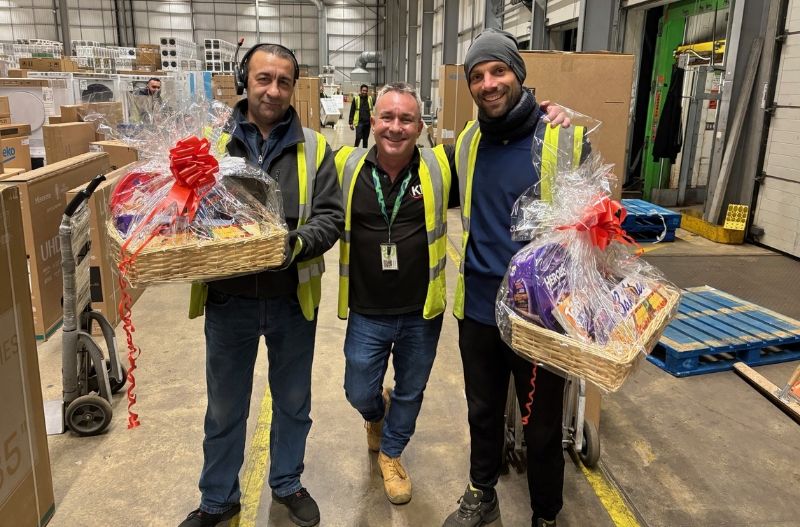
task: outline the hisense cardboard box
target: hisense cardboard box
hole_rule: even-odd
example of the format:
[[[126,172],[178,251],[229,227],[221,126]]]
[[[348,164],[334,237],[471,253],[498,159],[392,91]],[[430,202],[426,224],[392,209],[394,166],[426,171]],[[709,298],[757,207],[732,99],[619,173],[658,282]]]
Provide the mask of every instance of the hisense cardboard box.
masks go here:
[[[110,170],[116,170],[139,160],[139,155],[138,150],[125,144],[123,141],[96,141],[90,144],[90,151],[95,152],[105,152],[109,154],[110,166]]]
[[[91,248],[89,253],[90,277],[90,288],[92,308],[102,313],[114,328],[119,322],[118,306],[121,299],[121,293],[118,280],[118,274],[110,252],[105,231],[105,226],[108,219],[108,208],[113,189],[130,167],[124,166],[105,175],[107,179],[98,186],[89,199]],[[144,286],[128,290],[133,303],[137,300],[145,290]],[[79,192],[86,186],[81,185],[67,192],[65,205]],[[99,325],[93,324],[93,330],[100,335]]]
[[[590,138],[593,150],[601,153],[606,162],[615,164],[614,173],[620,182],[625,180],[626,152],[633,78],[634,59],[632,55],[605,53],[579,53],[540,51],[523,51],[522,56],[526,64],[527,74],[525,86],[534,88],[537,101],[550,100],[603,122],[602,127]],[[614,189],[615,198],[621,198],[621,185],[617,184]]]
[[[12,177],[0,180],[0,188],[11,186],[19,188],[21,198],[26,252],[28,256],[35,334],[40,339],[48,339],[59,327],[62,317],[62,301],[63,290],[60,245],[58,232],[65,205],[65,196],[68,191],[90,181],[94,176],[108,172],[109,158],[107,153],[87,153]]]
[[[0,187],[0,292],[0,398],[0,455],[2,474],[0,481],[0,527],[34,527],[46,525],[54,513],[54,497],[46,432],[36,344],[34,334],[20,196],[16,187]]]
[[[13,137],[0,139],[0,148],[2,148],[3,165],[6,172],[10,169],[21,169],[25,171],[31,170],[30,138],[26,135],[21,137]]]
[[[462,64],[445,64],[440,66],[439,73],[439,105],[440,113],[437,119],[437,141],[441,144],[454,144],[457,137],[468,121],[473,120],[473,110],[475,106],[470,93]]]
[[[49,164],[67,159],[89,151],[89,145],[96,140],[94,123],[71,123],[67,123],[46,125],[42,126],[46,160]]]

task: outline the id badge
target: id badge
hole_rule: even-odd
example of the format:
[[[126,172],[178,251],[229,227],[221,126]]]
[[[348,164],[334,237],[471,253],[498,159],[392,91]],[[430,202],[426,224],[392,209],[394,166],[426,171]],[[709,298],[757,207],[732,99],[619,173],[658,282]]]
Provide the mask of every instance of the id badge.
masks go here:
[[[398,270],[397,247],[395,243],[382,243],[380,246],[381,260],[382,270],[386,271],[389,270]]]

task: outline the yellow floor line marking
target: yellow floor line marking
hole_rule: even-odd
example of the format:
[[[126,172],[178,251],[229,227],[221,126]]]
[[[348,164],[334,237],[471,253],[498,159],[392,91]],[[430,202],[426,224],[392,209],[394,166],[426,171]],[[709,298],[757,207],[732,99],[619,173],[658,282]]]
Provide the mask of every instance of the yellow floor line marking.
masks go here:
[[[616,527],[640,527],[640,525],[631,511],[620,493],[613,483],[609,482],[600,471],[595,470],[591,470],[580,464],[581,468],[584,475],[600,501],[614,523]],[[457,267],[461,264],[461,256],[458,250],[448,237],[446,248],[448,255]]]
[[[446,249],[448,255],[451,259],[457,268],[460,266],[461,258],[459,251],[452,242],[448,236],[447,240]]]
[[[616,527],[640,527],[639,523],[615,485],[607,480],[600,470],[591,470],[580,463],[581,470],[603,506],[606,510]]]
[[[245,458],[245,468],[241,483],[242,490],[241,503],[242,508],[237,522],[231,522],[231,527],[255,527],[262,493],[269,466],[269,455],[272,409],[272,402],[270,389],[267,385],[260,407],[256,428],[251,441],[250,447]]]

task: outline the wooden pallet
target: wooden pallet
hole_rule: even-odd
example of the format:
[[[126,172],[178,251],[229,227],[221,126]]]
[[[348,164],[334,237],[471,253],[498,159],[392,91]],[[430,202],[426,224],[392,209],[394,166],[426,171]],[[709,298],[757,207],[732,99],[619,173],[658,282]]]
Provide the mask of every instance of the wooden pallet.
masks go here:
[[[750,365],[770,364],[800,359],[800,322],[788,317],[710,287],[705,286],[687,289],[679,305],[678,314],[669,325],[648,360],[668,372],[678,377],[730,370],[737,360]]]
[[[681,214],[640,199],[623,199],[622,203],[628,213],[622,224],[623,229],[637,241],[651,242],[658,241],[674,241],[676,229],[681,225]]]

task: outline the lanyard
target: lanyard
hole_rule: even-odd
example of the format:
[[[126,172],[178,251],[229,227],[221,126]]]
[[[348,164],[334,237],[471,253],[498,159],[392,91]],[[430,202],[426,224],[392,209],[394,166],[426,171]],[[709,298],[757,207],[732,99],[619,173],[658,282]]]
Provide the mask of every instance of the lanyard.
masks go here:
[[[394,204],[391,218],[388,216],[380,179],[374,166],[372,168],[372,174],[378,202],[382,215],[387,224],[388,230],[389,242],[391,242],[391,228],[398,214],[404,194],[411,179],[411,171],[409,170],[402,183]]]

